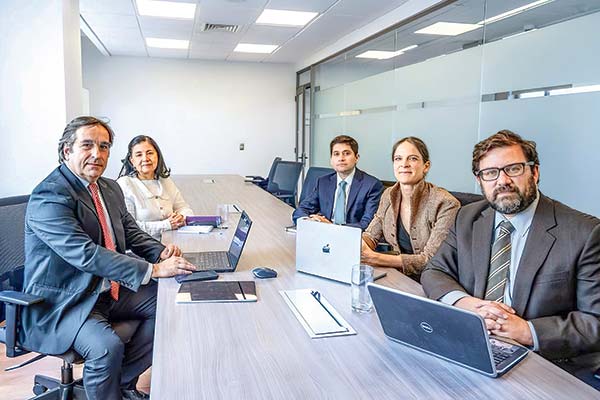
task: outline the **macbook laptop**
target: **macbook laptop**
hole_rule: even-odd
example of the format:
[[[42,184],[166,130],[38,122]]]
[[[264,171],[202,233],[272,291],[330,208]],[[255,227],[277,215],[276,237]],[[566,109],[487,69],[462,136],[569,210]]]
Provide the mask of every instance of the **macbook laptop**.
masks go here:
[[[349,284],[351,283],[352,266],[360,263],[362,232],[360,228],[318,222],[307,219],[297,219],[296,251],[296,267],[297,271],[322,277]],[[382,277],[386,273],[375,273],[374,280]]]
[[[228,251],[193,252],[189,253],[184,253],[183,257],[193,264],[196,265],[199,271],[211,270],[217,272],[233,272],[237,266],[243,249],[248,237],[252,222],[246,212],[242,211],[239,221]]]
[[[528,351],[525,347],[509,343],[498,338],[489,336],[483,318],[477,314],[446,304],[371,283],[368,288],[384,332],[389,339],[457,364],[491,377],[497,377],[507,372],[526,356]]]

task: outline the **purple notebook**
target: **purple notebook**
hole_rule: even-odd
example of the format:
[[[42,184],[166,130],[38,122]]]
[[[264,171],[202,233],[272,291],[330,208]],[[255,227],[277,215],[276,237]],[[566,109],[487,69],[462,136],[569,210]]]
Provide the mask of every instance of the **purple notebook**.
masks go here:
[[[219,226],[221,223],[221,216],[186,216],[186,225],[191,226],[196,226],[207,225],[215,227]]]

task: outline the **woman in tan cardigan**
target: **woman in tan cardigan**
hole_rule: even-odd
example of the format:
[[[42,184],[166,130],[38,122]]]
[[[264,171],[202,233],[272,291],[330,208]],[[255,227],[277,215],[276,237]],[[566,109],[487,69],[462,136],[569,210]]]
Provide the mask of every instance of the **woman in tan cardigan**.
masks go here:
[[[448,233],[460,206],[460,202],[445,190],[425,181],[425,177],[431,165],[427,147],[421,139],[414,137],[407,137],[400,140],[393,146],[392,155],[394,174],[397,180],[395,185],[385,190],[380,201],[378,209],[373,219],[363,235],[361,262],[378,267],[392,267],[415,279],[419,278],[421,272],[425,265],[436,252]],[[373,250],[382,238],[393,247],[393,254],[378,253]]]

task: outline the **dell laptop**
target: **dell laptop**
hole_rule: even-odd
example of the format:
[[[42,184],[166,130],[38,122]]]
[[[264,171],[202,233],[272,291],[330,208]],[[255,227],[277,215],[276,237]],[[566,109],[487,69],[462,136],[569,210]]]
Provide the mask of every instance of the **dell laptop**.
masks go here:
[[[497,377],[507,372],[526,356],[528,351],[525,347],[506,342],[496,337],[489,337],[483,318],[477,314],[449,305],[382,286],[370,283],[368,288],[385,335],[392,340],[491,377]]]
[[[303,218],[297,220],[296,253],[296,267],[297,271],[322,277],[349,284],[351,284],[352,266],[360,263],[362,232],[360,228],[318,222]]]
[[[198,271],[205,271],[209,270],[217,272],[233,272],[237,266],[243,249],[248,237],[252,222],[246,212],[242,211],[239,221],[228,251],[216,251],[206,252],[186,253],[182,254],[184,258],[196,266]]]

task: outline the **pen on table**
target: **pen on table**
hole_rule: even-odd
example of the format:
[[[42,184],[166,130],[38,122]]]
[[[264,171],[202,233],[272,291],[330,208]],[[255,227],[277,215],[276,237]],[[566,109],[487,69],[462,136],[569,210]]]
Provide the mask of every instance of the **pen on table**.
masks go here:
[[[310,292],[312,293],[311,294],[317,301],[325,310],[330,316],[340,327],[344,327],[345,328],[337,319],[326,306],[322,303],[320,298],[321,296],[320,292],[314,290]]]

